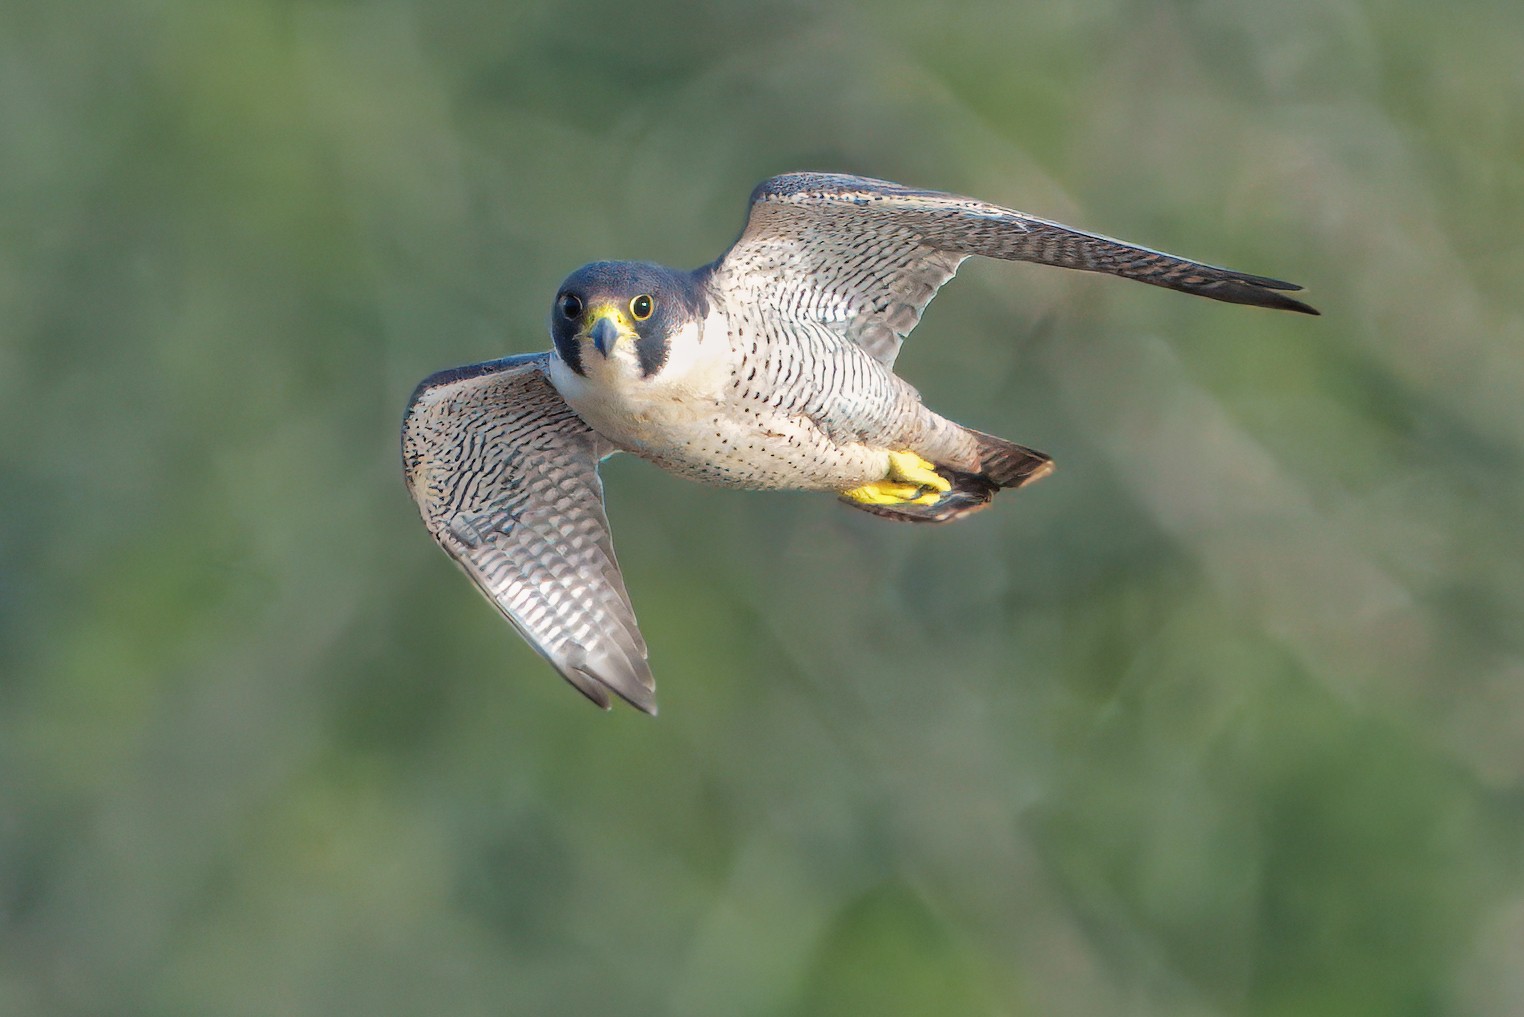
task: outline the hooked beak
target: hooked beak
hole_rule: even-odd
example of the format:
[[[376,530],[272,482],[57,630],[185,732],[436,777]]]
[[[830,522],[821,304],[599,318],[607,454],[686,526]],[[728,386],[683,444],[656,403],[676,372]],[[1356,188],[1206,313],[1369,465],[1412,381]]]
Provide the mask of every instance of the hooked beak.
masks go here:
[[[606,358],[621,334],[621,330],[613,314],[599,314],[587,334],[599,352]]]

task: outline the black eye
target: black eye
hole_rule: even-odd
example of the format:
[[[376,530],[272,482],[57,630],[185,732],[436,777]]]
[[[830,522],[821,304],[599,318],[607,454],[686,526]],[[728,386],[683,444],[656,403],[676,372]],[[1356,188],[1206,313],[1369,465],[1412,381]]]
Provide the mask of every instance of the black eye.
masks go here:
[[[642,294],[632,299],[630,306],[632,316],[638,321],[643,321],[650,317],[654,309],[653,299],[650,295]]]
[[[559,299],[559,308],[563,316],[568,319],[574,320],[582,314],[583,308],[582,300],[576,294],[566,293]]]

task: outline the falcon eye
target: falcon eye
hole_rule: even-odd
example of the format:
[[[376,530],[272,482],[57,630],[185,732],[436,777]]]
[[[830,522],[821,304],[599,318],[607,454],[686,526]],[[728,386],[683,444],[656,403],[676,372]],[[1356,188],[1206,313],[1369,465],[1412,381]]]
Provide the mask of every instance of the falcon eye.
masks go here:
[[[559,308],[565,318],[574,320],[582,314],[583,308],[583,301],[573,293],[563,294],[559,302]]]
[[[649,318],[653,312],[654,306],[652,296],[645,294],[641,294],[632,299],[630,306],[632,316],[638,321],[643,321]]]

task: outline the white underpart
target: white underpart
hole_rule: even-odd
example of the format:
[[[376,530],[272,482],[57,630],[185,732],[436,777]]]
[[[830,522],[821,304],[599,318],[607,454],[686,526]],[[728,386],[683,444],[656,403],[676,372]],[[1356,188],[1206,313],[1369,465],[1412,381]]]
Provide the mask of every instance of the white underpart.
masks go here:
[[[731,359],[726,317],[716,309],[705,320],[686,323],[671,336],[667,360],[652,378],[643,377],[633,340],[621,336],[606,359],[590,343],[583,348],[582,365],[586,375],[577,375],[554,353],[550,362],[550,380],[566,401],[587,423],[619,445],[637,454],[660,457],[689,444],[694,431],[711,427],[730,377]]]
[[[856,347],[811,338],[807,328],[777,340],[756,322],[728,317],[716,303],[706,320],[685,325],[671,337],[667,360],[652,378],[643,378],[633,341],[622,337],[606,358],[588,343],[583,349],[581,376],[552,354],[550,380],[575,412],[613,443],[672,472],[707,484],[744,489],[803,489],[844,491],[888,476],[890,450],[922,449],[932,461],[974,460],[974,441],[964,430],[925,409],[912,389]]]

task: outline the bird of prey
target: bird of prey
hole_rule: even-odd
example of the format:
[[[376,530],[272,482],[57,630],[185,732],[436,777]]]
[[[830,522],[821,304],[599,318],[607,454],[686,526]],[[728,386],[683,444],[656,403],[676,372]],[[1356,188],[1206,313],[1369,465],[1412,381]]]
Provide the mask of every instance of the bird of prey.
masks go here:
[[[428,530],[527,641],[585,696],[607,709],[611,693],[649,714],[656,711],[647,651],[615,558],[598,474],[600,460],[623,450],[702,483],[741,489],[798,489],[831,492],[853,507],[895,520],[943,523],[985,507],[1000,489],[1021,487],[1052,471],[1048,455],[961,425],[934,413],[893,370],[896,354],[936,292],[973,255],[1112,274],[1222,301],[1317,314],[1314,309],[1283,294],[1297,285],[1182,259],[965,197],[848,175],[794,173],[768,179],[753,191],[743,233],[717,261],[689,272],[641,262],[594,262],[573,272],[558,288],[549,314],[553,349],[439,372],[417,386],[406,412],[402,436],[405,479]]]

